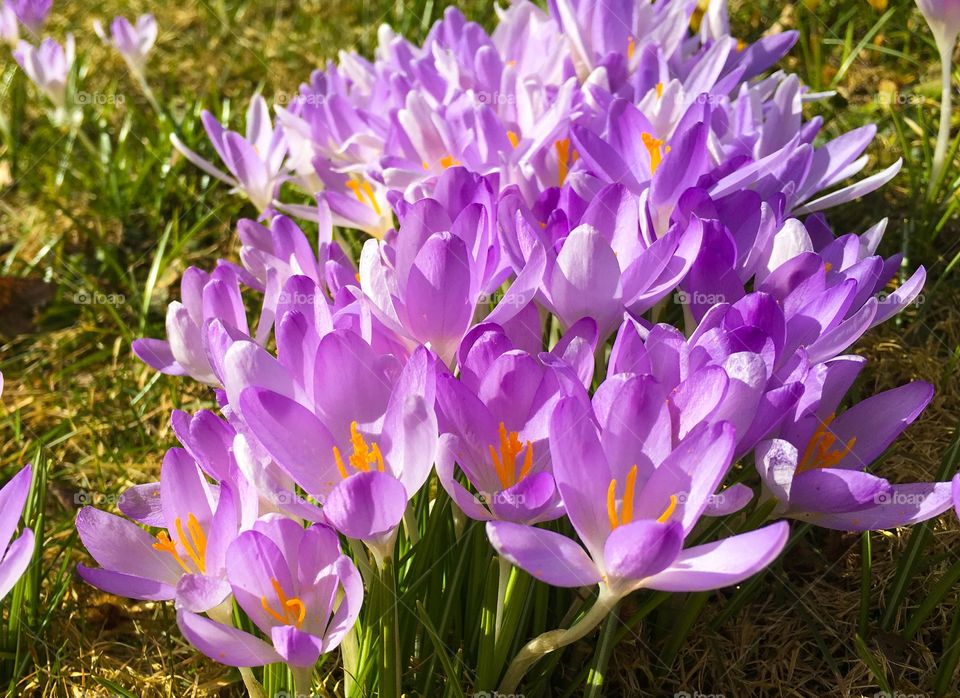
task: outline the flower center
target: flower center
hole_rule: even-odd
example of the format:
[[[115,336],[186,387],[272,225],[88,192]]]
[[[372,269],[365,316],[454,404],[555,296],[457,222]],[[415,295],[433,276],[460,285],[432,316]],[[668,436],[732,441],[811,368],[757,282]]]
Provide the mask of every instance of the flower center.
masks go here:
[[[354,194],[360,203],[367,205],[379,216],[383,214],[380,206],[375,197],[373,189],[370,183],[366,180],[358,181],[354,179],[347,180],[346,185]]]
[[[266,596],[261,596],[261,605],[266,613],[283,625],[292,625],[299,629],[306,617],[306,608],[302,601],[297,597],[288,598],[275,577],[271,582],[276,598],[279,603],[279,610],[275,610]]]
[[[556,141],[554,145],[558,158],[558,172],[559,186],[563,186],[571,165],[577,161],[578,157],[576,150],[571,148],[571,143],[569,138],[565,138]]]
[[[650,159],[651,174],[654,174],[661,163],[664,155],[670,152],[670,146],[664,147],[664,141],[656,138],[648,133],[644,132],[641,136],[643,144],[649,153]],[[662,91],[662,87],[658,85],[658,96]]]
[[[384,471],[384,460],[380,449],[377,443],[368,444],[358,429],[358,423],[354,420],[350,424],[352,453],[348,458],[349,465],[355,470],[365,472],[370,470],[371,465],[376,465],[378,470]],[[342,478],[346,479],[349,475],[338,447],[334,446],[333,453],[337,466]]]
[[[493,444],[489,446],[491,456],[494,467],[503,488],[507,489],[521,481],[529,474],[533,463],[533,447],[530,441],[523,443],[519,438],[519,434],[515,431],[507,432],[505,425],[502,421],[499,427],[499,453]],[[519,454],[525,450],[521,468],[518,473]]]
[[[821,422],[809,440],[801,460],[797,468],[796,473],[804,472],[809,470],[835,467],[853,448],[857,440],[855,436],[851,438],[839,448],[833,448],[838,438],[829,430],[829,426],[836,417],[835,412]]]
[[[205,574],[205,562],[206,538],[201,526],[193,513],[188,513],[186,533],[180,517],[175,518],[175,528],[180,543],[188,558],[201,574]],[[170,554],[174,559],[187,574],[193,574],[194,572],[180,554],[175,543],[170,537],[167,531],[161,531],[156,537],[158,541],[151,546],[156,550]]]
[[[617,479],[611,479],[607,494],[607,504],[608,516],[612,531],[619,526],[628,524],[633,521],[633,511],[637,472],[637,466],[635,463],[627,474],[624,493],[619,513],[616,504]],[[669,504],[657,520],[660,523],[665,523],[675,511],[677,504],[677,499],[676,495],[671,495]]]

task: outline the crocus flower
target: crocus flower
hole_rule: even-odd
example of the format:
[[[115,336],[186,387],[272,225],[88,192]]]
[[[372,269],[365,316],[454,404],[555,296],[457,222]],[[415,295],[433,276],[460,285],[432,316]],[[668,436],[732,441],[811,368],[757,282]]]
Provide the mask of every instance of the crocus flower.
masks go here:
[[[39,35],[48,16],[52,6],[52,0],[12,0],[12,6],[15,13],[20,22],[35,36]]]
[[[755,460],[765,486],[766,496],[777,498],[775,514],[809,522],[822,527],[850,531],[879,530],[913,524],[939,515],[952,506],[951,482],[895,484],[864,471],[921,412],[933,395],[933,386],[918,381],[871,396],[836,416],[836,408],[858,366],[836,364],[832,376],[824,379],[819,398],[799,419],[783,426],[779,438],[758,444]],[[836,380],[844,389],[830,385]]]
[[[206,348],[206,332],[210,321],[217,320],[237,338],[247,337],[249,331],[237,275],[230,266],[221,266],[210,274],[193,267],[187,269],[181,280],[181,301],[174,301],[168,307],[166,320],[167,340],[151,339],[138,339],[133,342],[132,349],[143,362],[167,375],[188,375],[200,382],[212,385],[221,385]]]
[[[24,573],[29,565],[35,548],[35,539],[32,529],[25,527],[19,537],[12,540],[29,493],[32,477],[32,467],[28,465],[23,468],[5,485],[0,490],[0,554],[0,599],[5,597]]]
[[[151,600],[176,600],[178,607],[200,612],[216,607],[230,595],[225,568],[227,548],[237,535],[240,522],[239,503],[235,494],[227,484],[210,485],[196,462],[182,449],[173,448],[168,451],[162,467],[159,487],[153,488],[153,497],[159,500],[159,506],[144,505],[143,489],[134,490],[126,512],[138,517],[138,523],[162,529],[153,536],[131,520],[87,506],[78,512],[76,524],[81,540],[100,567],[77,566],[78,572],[85,581],[107,592],[132,598]]]
[[[619,598],[640,587],[670,591],[703,591],[735,584],[763,569],[778,556],[786,542],[788,530],[784,522],[683,550],[684,539],[695,526],[730,467],[734,444],[733,428],[726,424],[699,426],[647,474],[636,464],[607,451],[592,416],[577,399],[567,398],[560,402],[551,420],[550,433],[554,475],[569,518],[583,545],[552,531],[501,521],[488,522],[487,529],[491,542],[500,554],[542,581],[555,586],[576,587],[600,584],[603,598]]]
[[[917,5],[930,26],[942,55],[945,52],[952,52],[957,36],[960,31],[960,3],[955,0],[917,0]]]
[[[564,514],[553,479],[548,441],[549,418],[560,397],[573,394],[589,400],[576,370],[561,358],[566,355],[575,363],[588,362],[591,379],[593,351],[597,336],[594,322],[587,320],[571,330],[550,354],[533,355],[513,348],[503,328],[490,324],[479,325],[465,339],[460,351],[461,381],[446,372],[438,377],[438,407],[444,419],[437,470],[441,484],[467,516],[479,520],[499,519],[531,524],[556,518]],[[479,493],[476,497],[467,492],[454,476],[455,460]]]
[[[960,29],[960,3],[955,0],[917,0],[917,4],[931,29],[940,55],[941,65],[941,108],[939,128],[930,177],[929,190],[934,191],[943,168],[950,138],[950,120],[952,104],[952,62],[953,52]]]
[[[503,225],[505,250],[515,269],[523,270],[541,254],[547,259],[537,299],[568,327],[586,316],[596,321],[601,339],[607,338],[626,310],[636,315],[643,313],[672,291],[687,272],[699,252],[702,226],[695,220],[683,227],[676,225],[657,240],[641,237],[638,202],[623,185],[614,184],[603,187],[588,203],[568,188],[547,191],[532,209],[527,208],[516,191],[507,191],[501,198],[499,218]]]
[[[19,36],[18,21],[11,0],[4,0],[0,6],[0,41],[4,42],[12,47],[16,47],[19,42]]]
[[[399,206],[401,225],[395,239],[385,243],[371,240],[365,244],[360,261],[360,285],[383,321],[412,342],[426,344],[449,366],[462,339],[469,328],[480,303],[504,282],[507,270],[501,266],[496,217],[497,182],[471,174],[462,168],[452,168],[439,179],[434,198],[423,199],[411,205]],[[487,320],[505,322],[530,301],[543,269],[543,257],[541,253],[522,272]]]
[[[437,446],[437,421],[434,409],[436,359],[425,348],[417,348],[399,371],[396,358],[380,356],[353,331],[333,330],[320,339],[312,362],[290,371],[252,342],[237,341],[226,353],[227,397],[242,421],[242,428],[308,493],[321,502],[327,522],[348,537],[364,541],[379,557],[390,557],[397,528],[409,499],[420,489],[431,471]]]
[[[138,17],[134,26],[125,17],[116,16],[110,25],[110,34],[108,35],[98,20],[94,22],[94,30],[103,42],[114,47],[120,54],[132,72],[142,77],[146,68],[147,57],[157,38],[157,25],[153,14],[145,14]]]
[[[241,533],[227,550],[227,577],[237,603],[262,633],[269,637],[269,643],[242,630],[185,610],[178,611],[177,622],[187,640],[211,659],[230,666],[247,667],[283,662],[296,669],[312,669],[321,655],[335,649],[355,623],[363,600],[363,586],[359,573],[350,558],[342,554],[336,533],[327,526],[314,525],[306,529],[296,521],[284,517],[268,516],[255,523],[253,529]]]
[[[38,48],[25,41],[21,41],[13,53],[15,59],[33,83],[46,94],[55,107],[63,110],[66,106],[66,91],[68,75],[74,59],[74,40],[72,34],[68,34],[64,46],[49,38],[43,40]]]
[[[209,111],[204,111],[201,118],[211,143],[230,174],[225,173],[190,149],[174,134],[170,136],[174,147],[192,163],[208,174],[230,185],[236,190],[245,194],[261,214],[267,213],[274,199],[275,194],[284,176],[284,159],[287,153],[287,145],[281,128],[272,126],[267,105],[262,96],[258,95],[252,99],[246,115],[246,136],[225,129]]]

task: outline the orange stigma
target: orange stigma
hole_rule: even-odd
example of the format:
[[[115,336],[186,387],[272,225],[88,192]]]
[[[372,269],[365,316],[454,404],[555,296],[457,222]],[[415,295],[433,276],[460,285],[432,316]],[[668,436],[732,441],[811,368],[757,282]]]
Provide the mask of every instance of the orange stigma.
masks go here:
[[[451,155],[447,155],[442,157],[440,161],[441,166],[445,169],[447,169],[453,166],[458,166],[462,163]]]
[[[180,544],[188,558],[192,562],[199,573],[205,574],[205,566],[206,538],[201,526],[194,514],[188,513],[186,532],[185,533],[181,518],[177,517],[175,521],[175,528]],[[170,554],[174,559],[187,574],[193,574],[195,570],[190,567],[180,554],[175,543],[170,537],[167,531],[162,531],[156,536],[157,542],[151,545],[156,550]]]
[[[558,172],[559,186],[563,186],[571,165],[577,161],[578,157],[578,153],[571,148],[571,143],[569,138],[564,138],[556,141],[554,145],[558,158]]]
[[[664,146],[664,141],[656,138],[647,132],[641,134],[642,141],[648,152],[650,157],[651,174],[654,174],[661,163],[664,155],[670,152],[670,146]]]
[[[810,470],[835,467],[840,461],[850,453],[856,442],[856,437],[851,437],[841,448],[833,448],[837,440],[836,435],[829,431],[829,426],[835,418],[836,414],[831,414],[827,419],[821,422],[809,440],[801,460],[796,470],[796,474]]]
[[[372,208],[378,216],[382,215],[382,211],[380,206],[375,197],[373,189],[370,183],[367,180],[359,181],[351,179],[346,182],[346,186],[354,193],[359,202],[367,205]]]
[[[511,487],[524,479],[529,473],[533,464],[533,447],[530,441],[524,443],[520,441],[518,432],[507,432],[505,425],[502,421],[499,427],[499,454],[493,444],[489,448],[495,470],[504,489]],[[518,471],[518,456],[525,449],[522,465]]]
[[[371,465],[376,465],[378,470],[384,471],[384,460],[378,444],[369,445],[359,431],[357,421],[353,420],[350,425],[352,453],[347,460],[352,469],[365,472],[370,470]],[[338,469],[342,478],[346,479],[349,475],[338,447],[334,446],[333,453]]]
[[[624,493],[619,513],[616,504],[617,479],[611,479],[607,493],[607,511],[611,529],[615,530],[619,526],[628,524],[633,522],[637,472],[637,466],[635,463],[627,474]],[[675,511],[677,504],[677,499],[676,495],[671,495],[669,504],[657,521],[664,524]]]
[[[299,629],[306,617],[306,608],[302,601],[297,597],[288,598],[284,592],[277,579],[270,579],[280,608],[279,612],[274,609],[266,596],[261,596],[261,605],[266,613],[283,625],[292,625]]]

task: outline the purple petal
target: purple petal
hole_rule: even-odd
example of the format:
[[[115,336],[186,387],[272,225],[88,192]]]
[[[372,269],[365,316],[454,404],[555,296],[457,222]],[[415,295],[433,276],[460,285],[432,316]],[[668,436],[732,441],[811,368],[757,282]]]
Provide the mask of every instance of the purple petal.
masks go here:
[[[486,524],[487,533],[491,543],[500,555],[541,581],[554,586],[565,587],[576,587],[589,586],[599,582],[602,576],[582,547],[572,540],[556,532],[503,521],[491,521]]]
[[[374,540],[387,535],[400,523],[409,497],[402,483],[391,475],[377,471],[369,471],[355,474],[338,484],[332,491],[325,502],[323,510],[328,522],[347,537],[362,540]]]
[[[673,562],[682,548],[684,535],[682,527],[677,523],[661,523],[657,521],[644,520],[622,525],[613,530],[604,547],[604,564],[607,572],[611,579],[610,583],[615,584],[614,579],[630,582],[635,582],[657,574]]]
[[[26,465],[0,490],[0,553],[6,549],[16,529],[23,511],[30,488],[32,477],[32,466]]]
[[[35,545],[35,538],[33,532],[30,528],[25,528],[20,536],[7,548],[0,565],[0,599],[3,599],[25,572],[29,566],[33,556]]]
[[[181,631],[188,641],[201,652],[215,661],[229,666],[252,667],[281,662],[282,658],[269,644],[241,630],[215,622],[202,616],[182,610],[177,612],[177,623]]]
[[[646,580],[644,587],[665,591],[680,592],[713,590],[737,584],[760,571],[776,559],[787,542],[789,528],[787,522],[778,522],[760,529],[682,551],[672,565],[658,574]]]
[[[164,601],[174,599],[176,595],[176,590],[173,584],[163,582],[135,575],[117,572],[102,568],[90,568],[78,563],[77,570],[80,577],[90,584],[110,594],[134,599]]]

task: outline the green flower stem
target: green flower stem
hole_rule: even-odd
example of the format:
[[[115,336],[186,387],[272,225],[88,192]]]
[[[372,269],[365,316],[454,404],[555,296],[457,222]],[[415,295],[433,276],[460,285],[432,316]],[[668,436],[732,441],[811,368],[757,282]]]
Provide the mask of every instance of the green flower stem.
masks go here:
[[[496,613],[495,632],[497,638],[499,638],[503,622],[504,610],[504,604],[506,596],[508,584],[512,570],[512,564],[503,557],[499,557],[499,567],[498,590]]]
[[[604,619],[599,643],[596,649],[593,662],[588,673],[584,698],[601,698],[604,681],[608,664],[614,648],[617,643],[617,628],[620,622],[616,612],[617,608],[616,603],[605,620]]]
[[[938,190],[945,163],[946,156],[950,138],[950,126],[952,103],[952,62],[953,42],[940,41],[938,36],[938,45],[941,61],[941,104],[938,134],[932,163],[932,167],[928,187],[928,200],[933,200]]]
[[[513,659],[499,688],[499,693],[511,694],[516,693],[517,686],[530,668],[542,657],[582,638],[603,621],[620,600],[621,596],[602,586],[599,596],[588,612],[569,628],[549,631],[528,642]]]
[[[387,556],[379,561],[379,574],[377,581],[378,608],[382,643],[380,657],[379,695],[383,698],[401,698],[401,678],[399,632],[399,621],[397,605],[395,570],[392,558]]]

